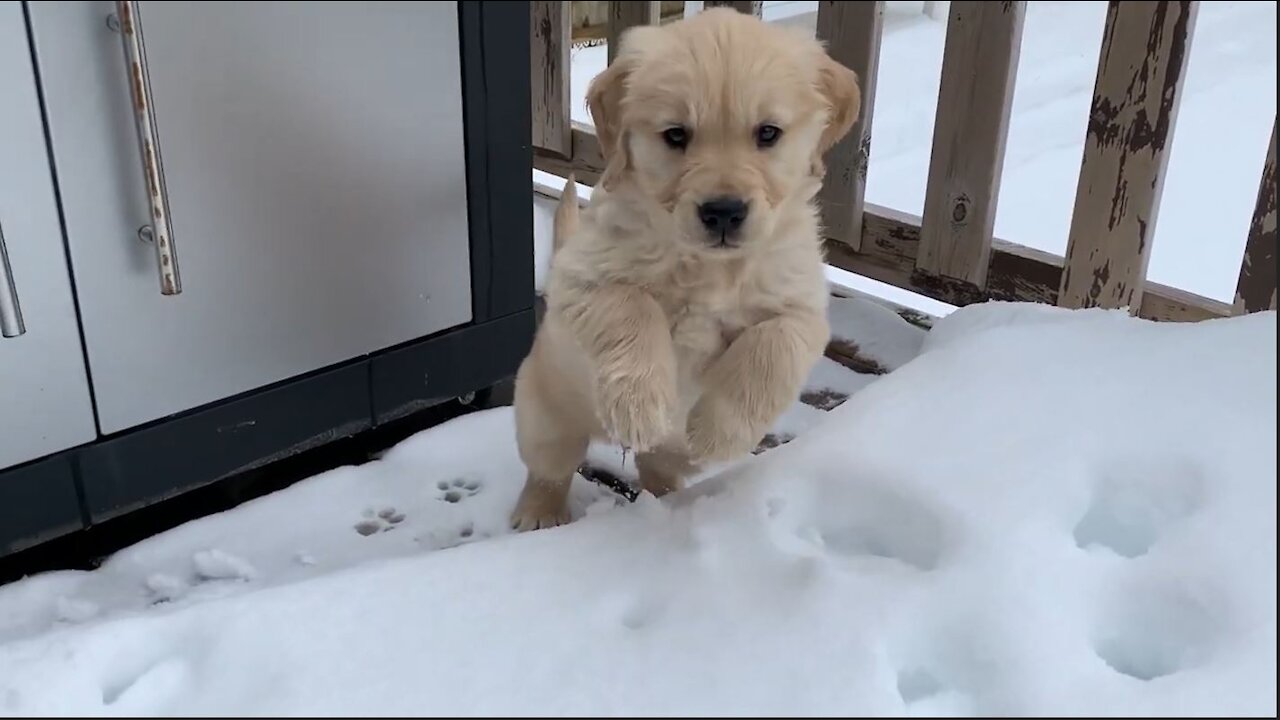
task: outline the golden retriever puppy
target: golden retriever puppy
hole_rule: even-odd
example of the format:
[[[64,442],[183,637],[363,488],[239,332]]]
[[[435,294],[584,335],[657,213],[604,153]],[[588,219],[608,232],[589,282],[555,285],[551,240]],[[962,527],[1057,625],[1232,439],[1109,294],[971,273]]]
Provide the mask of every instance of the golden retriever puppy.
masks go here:
[[[592,438],[613,440],[634,451],[642,488],[658,496],[676,489],[704,463],[729,460],[749,453],[796,396],[828,342],[827,291],[814,197],[823,178],[822,154],[847,133],[859,113],[860,93],[855,73],[831,59],[817,40],[728,9],[713,9],[666,26],[636,27],[625,34],[615,62],[591,83],[586,97],[607,165],[588,208],[580,215],[571,177],[556,214],[553,256],[545,291],[548,310],[516,380],[515,407],[519,452],[529,474],[511,521],[517,530],[544,528],[568,522],[567,493]]]

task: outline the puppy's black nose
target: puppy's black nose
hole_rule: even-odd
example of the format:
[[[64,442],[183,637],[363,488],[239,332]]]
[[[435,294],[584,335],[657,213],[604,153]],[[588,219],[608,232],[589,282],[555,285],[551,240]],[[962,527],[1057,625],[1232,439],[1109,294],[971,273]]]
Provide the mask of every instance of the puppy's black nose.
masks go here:
[[[748,214],[748,204],[739,198],[729,197],[717,197],[699,205],[697,209],[700,220],[710,233],[717,235],[726,235],[734,233],[742,226]]]

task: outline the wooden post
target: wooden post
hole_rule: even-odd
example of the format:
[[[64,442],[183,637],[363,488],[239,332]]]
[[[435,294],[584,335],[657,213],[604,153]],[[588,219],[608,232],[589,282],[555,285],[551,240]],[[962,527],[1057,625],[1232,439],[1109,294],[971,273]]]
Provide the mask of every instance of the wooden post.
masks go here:
[[[747,1],[707,0],[704,3],[704,8],[721,7],[730,7],[742,13],[762,17],[762,10],[763,2],[758,0],[754,1]]]
[[[922,224],[922,234],[916,268],[929,274],[966,282],[978,288],[985,288],[1026,6],[1025,2],[953,1],[947,31]]]
[[[1233,311],[1236,315],[1277,309],[1277,271],[1276,262],[1277,228],[1276,139],[1276,128],[1273,120],[1273,129],[1244,253],[1236,291]]]
[[[554,1],[535,1],[530,3],[532,39],[531,47],[532,119],[532,143],[534,147],[564,157],[572,156],[570,98],[570,32],[569,3]]]
[[[1127,308],[1135,314],[1139,310],[1168,156],[1168,144],[1173,134],[1184,71],[1198,4],[1191,1],[1111,0],[1108,12],[1069,237],[1066,263],[1057,303],[1067,307]]]
[[[870,149],[873,111],[883,24],[884,2],[840,2],[824,0],[818,6],[817,37],[825,42],[832,58],[855,71],[859,78],[862,105],[859,118],[845,137],[828,151],[825,157],[826,173],[818,198],[826,234],[856,250],[861,247],[865,190]]]
[[[660,1],[624,1],[616,0],[609,3],[610,8],[607,47],[607,63],[612,64],[619,48],[621,38],[624,31],[632,26],[658,24],[660,16]]]

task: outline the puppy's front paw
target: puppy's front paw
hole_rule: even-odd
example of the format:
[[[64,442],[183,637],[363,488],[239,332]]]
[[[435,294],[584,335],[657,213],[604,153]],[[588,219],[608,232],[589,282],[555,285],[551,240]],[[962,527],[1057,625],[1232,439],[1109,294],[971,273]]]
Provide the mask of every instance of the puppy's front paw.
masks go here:
[[[564,493],[541,487],[533,483],[528,483],[522,492],[510,517],[510,524],[513,529],[519,532],[550,528],[569,523],[571,517]]]
[[[571,518],[566,506],[555,510],[545,509],[539,511],[531,508],[518,507],[512,514],[510,518],[510,527],[517,532],[526,532],[541,529],[546,529],[568,524]]]
[[[651,377],[626,376],[601,383],[598,395],[600,420],[611,437],[624,447],[640,453],[655,447],[671,434],[671,413],[676,401],[674,385]]]
[[[699,462],[718,462],[730,460],[748,453],[757,445],[764,432],[755,429],[741,411],[732,403],[714,394],[706,394],[701,397],[689,414],[687,428],[687,442],[690,456]]]

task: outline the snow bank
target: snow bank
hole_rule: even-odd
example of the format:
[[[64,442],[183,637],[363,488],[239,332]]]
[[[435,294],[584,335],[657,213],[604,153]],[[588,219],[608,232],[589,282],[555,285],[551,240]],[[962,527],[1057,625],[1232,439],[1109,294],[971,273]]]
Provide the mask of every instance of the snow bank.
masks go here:
[[[523,478],[509,440],[512,419],[507,409],[473,415],[408,440],[372,467],[341,471],[177,531],[157,554],[215,549],[212,578],[202,578],[184,599],[102,619],[74,604],[90,596],[75,575],[35,578],[4,589],[0,602],[11,640],[0,646],[0,714],[644,715],[964,714],[1107,715],[1274,714],[1276,710],[1276,314],[1184,325],[1154,324],[1101,313],[1035,312],[1029,323],[1017,305],[961,309],[938,325],[943,341],[865,388],[789,444],[742,463],[670,499],[617,506],[578,494],[578,521],[559,529],[473,541],[498,529]],[[45,597],[59,582],[72,616],[52,629],[22,634],[9,617],[16,596]],[[326,553],[325,532],[385,546],[435,532],[437,552],[407,543],[364,563]],[[285,568],[241,564],[264,527],[299,538]],[[407,489],[390,514],[371,504],[368,516],[342,499],[374,481]],[[448,521],[485,502],[469,513],[470,537]],[[153,571],[142,551],[116,559]],[[318,573],[279,583],[281,572]],[[168,569],[190,579],[195,566]]]

